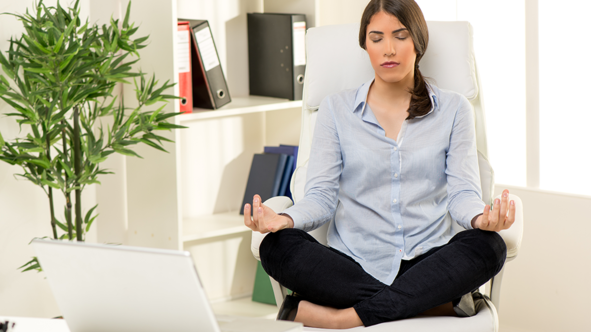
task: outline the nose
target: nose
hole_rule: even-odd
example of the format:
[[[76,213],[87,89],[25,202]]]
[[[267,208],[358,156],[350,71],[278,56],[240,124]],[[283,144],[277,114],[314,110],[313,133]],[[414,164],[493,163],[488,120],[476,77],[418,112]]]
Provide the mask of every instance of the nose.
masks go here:
[[[384,52],[384,56],[393,56],[396,54],[395,43],[390,39],[386,38],[386,43],[384,43],[385,48]]]

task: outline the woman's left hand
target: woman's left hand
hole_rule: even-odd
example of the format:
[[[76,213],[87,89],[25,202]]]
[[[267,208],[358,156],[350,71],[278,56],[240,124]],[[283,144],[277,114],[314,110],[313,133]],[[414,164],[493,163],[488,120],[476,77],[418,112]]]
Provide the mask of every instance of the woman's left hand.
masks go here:
[[[502,199],[495,199],[492,211],[489,205],[486,205],[482,214],[473,223],[473,228],[489,231],[498,231],[510,228],[515,220],[515,202],[512,200],[508,201],[509,190],[505,189],[502,194]]]

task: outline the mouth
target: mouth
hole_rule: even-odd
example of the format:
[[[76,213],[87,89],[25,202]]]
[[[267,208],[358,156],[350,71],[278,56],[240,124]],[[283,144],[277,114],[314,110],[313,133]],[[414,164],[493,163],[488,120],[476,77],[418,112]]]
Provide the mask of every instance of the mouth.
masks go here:
[[[394,68],[401,64],[400,63],[391,61],[387,61],[389,62],[385,62],[381,64],[382,67],[387,68]]]

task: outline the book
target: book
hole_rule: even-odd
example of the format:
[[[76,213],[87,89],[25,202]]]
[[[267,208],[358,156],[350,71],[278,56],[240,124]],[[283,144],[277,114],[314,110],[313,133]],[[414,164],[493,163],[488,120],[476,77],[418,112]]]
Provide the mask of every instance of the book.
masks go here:
[[[298,146],[288,145],[283,145],[283,144],[278,147],[268,146],[264,147],[264,153],[281,153],[286,154],[292,156],[291,161],[292,165],[290,168],[289,173],[285,173],[288,177],[286,178],[285,187],[283,187],[283,182],[281,187],[285,189],[280,192],[280,196],[286,196],[293,200],[293,197],[290,188],[291,179],[296,168],[297,162],[297,156],[299,148]]]
[[[293,172],[292,173],[293,161],[294,157],[291,155],[287,155],[286,165],[283,174],[280,187],[278,194],[278,196],[285,196],[289,197],[289,183],[291,179]]]
[[[192,89],[193,107],[211,109],[217,109],[231,102],[231,99],[227,84],[221,65],[211,30],[207,20],[200,20],[178,19],[179,21],[188,23],[192,30],[191,38],[192,48],[191,55]]]
[[[276,301],[274,295],[270,279],[268,274],[264,270],[262,266],[260,261],[258,261],[257,268],[255,276],[255,280],[252,297],[252,301],[274,305],[276,305]]]
[[[299,146],[289,145],[280,144],[280,147],[285,147],[292,148],[293,150],[293,154],[294,158],[293,163],[293,168],[292,173],[295,172],[295,171],[297,167],[297,159],[299,150]]]
[[[250,169],[244,196],[242,204],[240,208],[240,214],[244,215],[244,205],[248,203],[252,205],[254,195],[258,194],[263,202],[272,197],[278,196],[288,156],[285,154],[254,154]]]

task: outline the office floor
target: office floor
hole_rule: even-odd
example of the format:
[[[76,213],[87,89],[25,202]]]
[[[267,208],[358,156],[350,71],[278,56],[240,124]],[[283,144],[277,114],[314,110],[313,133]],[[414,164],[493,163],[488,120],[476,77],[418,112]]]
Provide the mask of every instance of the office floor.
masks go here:
[[[250,297],[246,297],[244,298],[236,299],[231,301],[227,301],[215,303],[212,303],[213,312],[217,315],[226,315],[248,317],[254,317],[271,319],[275,319],[278,311],[278,308],[274,305],[264,304],[252,301]]]

